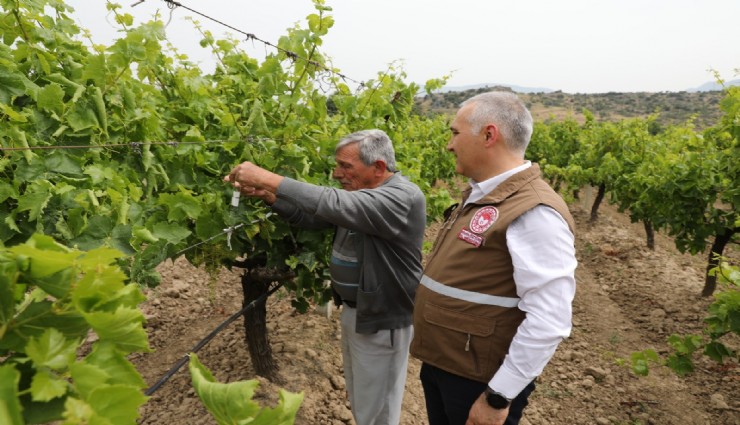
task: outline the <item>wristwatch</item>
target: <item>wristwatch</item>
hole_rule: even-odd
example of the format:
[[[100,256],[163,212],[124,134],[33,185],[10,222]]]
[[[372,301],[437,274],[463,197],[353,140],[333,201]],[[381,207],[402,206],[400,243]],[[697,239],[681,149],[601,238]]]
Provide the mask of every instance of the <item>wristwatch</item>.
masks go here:
[[[487,386],[484,392],[487,402],[492,408],[497,409],[504,409],[510,406],[512,400],[507,398],[504,395],[491,389],[491,388]]]

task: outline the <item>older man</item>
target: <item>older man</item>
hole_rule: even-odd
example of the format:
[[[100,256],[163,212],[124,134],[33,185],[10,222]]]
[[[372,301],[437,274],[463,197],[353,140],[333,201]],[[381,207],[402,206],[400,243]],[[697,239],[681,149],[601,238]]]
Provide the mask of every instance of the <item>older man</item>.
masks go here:
[[[441,229],[429,258],[417,293],[411,354],[422,360],[421,379],[424,390],[430,425],[484,425],[517,424],[538,376],[550,359],[559,343],[571,331],[571,305],[575,292],[574,222],[565,203],[541,178],[538,166],[523,159],[532,131],[532,117],[524,105],[513,93],[491,92],[476,96],[463,103],[450,127],[452,135],[447,147],[456,157],[456,171],[470,179],[470,187],[464,192],[462,202],[452,211]]]
[[[335,229],[330,271],[335,300],[343,305],[341,316],[342,342],[345,380],[353,414],[358,425],[395,425],[399,423],[408,361],[408,349],[413,334],[412,321],[413,302],[421,273],[421,249],[426,221],[425,199],[419,188],[397,172],[393,147],[387,135],[381,130],[365,130],[348,135],[339,142],[335,149],[336,167],[333,176],[341,185],[343,190],[304,183],[278,175],[247,162],[235,167],[226,179],[246,195],[260,197],[293,225],[314,228],[326,227]]]

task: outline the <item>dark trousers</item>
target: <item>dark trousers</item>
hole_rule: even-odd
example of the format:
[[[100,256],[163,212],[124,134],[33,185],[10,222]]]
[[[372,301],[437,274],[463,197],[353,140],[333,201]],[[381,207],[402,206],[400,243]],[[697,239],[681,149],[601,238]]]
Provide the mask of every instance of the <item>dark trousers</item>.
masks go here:
[[[420,377],[425,396],[429,425],[464,425],[467,420],[470,409],[476,400],[486,388],[487,384],[475,381],[455,375],[433,366],[423,363],[421,368]],[[512,401],[508,416],[505,422],[506,425],[517,425],[522,417],[523,411],[528,403],[528,397],[535,388],[534,380]]]

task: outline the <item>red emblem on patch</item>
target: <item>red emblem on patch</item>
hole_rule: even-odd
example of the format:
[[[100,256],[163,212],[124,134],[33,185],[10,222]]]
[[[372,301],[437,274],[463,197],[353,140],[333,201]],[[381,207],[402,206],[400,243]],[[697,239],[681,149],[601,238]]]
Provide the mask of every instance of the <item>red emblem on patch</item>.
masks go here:
[[[475,213],[470,222],[470,229],[474,232],[480,234],[484,232],[488,229],[494,224],[498,217],[498,211],[495,207],[487,206],[480,209]]]

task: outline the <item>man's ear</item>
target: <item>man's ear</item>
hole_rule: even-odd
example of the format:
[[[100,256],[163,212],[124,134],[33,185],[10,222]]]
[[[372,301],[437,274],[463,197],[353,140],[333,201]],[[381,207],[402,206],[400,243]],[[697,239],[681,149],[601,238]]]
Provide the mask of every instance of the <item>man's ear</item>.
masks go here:
[[[384,161],[380,160],[377,160],[374,162],[374,166],[379,173],[382,174],[387,170],[387,165]]]
[[[499,136],[499,132],[497,126],[494,124],[489,124],[484,127],[483,131],[485,138],[486,146],[490,146],[495,143]]]

